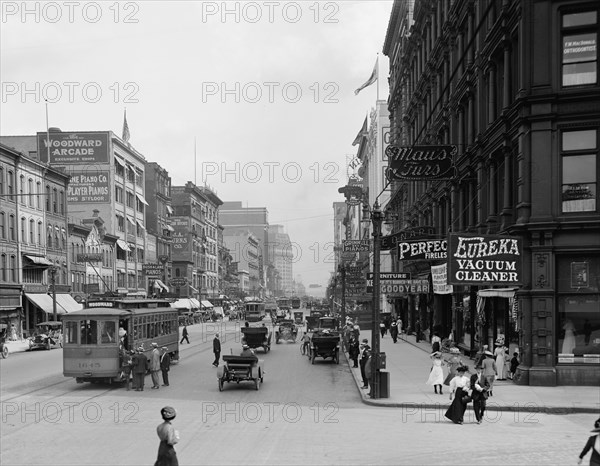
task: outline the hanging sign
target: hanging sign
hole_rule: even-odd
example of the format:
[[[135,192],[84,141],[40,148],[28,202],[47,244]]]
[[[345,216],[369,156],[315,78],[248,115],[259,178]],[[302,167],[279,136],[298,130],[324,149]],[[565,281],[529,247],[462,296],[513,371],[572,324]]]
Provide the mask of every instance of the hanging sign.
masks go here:
[[[448,283],[455,285],[514,285],[522,283],[522,259],[523,247],[521,238],[492,235],[469,235],[450,233],[448,247]]]
[[[391,179],[410,180],[424,180],[422,181],[445,179],[451,178],[453,174],[453,160],[458,150],[456,145],[437,145],[401,146],[389,145],[385,150],[389,163],[389,169],[387,174]]]
[[[453,294],[453,285],[448,285],[447,276],[447,264],[442,264],[444,265],[434,266],[431,267],[433,294]]]

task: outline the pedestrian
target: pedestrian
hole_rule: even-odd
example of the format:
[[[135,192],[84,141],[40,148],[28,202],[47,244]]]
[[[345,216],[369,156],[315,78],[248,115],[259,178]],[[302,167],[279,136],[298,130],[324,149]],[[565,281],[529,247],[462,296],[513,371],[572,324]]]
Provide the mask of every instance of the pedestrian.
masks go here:
[[[360,328],[358,324],[355,324],[353,327],[353,334],[354,336],[357,340],[358,341],[360,337]]]
[[[359,347],[359,362],[362,380],[363,380],[363,384],[362,389],[368,389],[369,387],[368,381],[367,377],[365,373],[365,365],[368,359],[369,355],[370,348],[368,344],[368,339],[363,339]]]
[[[505,365],[506,349],[504,346],[504,340],[497,339],[495,343],[496,347],[494,351],[494,355],[496,360],[497,376],[497,380],[505,380],[506,378]]]
[[[456,347],[452,347],[450,350],[451,357],[446,362],[449,368],[448,374],[443,384],[449,386],[451,381],[457,374],[457,368],[463,366],[462,358],[460,356],[460,350]]]
[[[358,367],[358,358],[360,350],[359,343],[357,339],[353,336],[350,337],[349,348],[349,356],[350,358],[353,362],[353,367],[356,368]]]
[[[219,338],[219,334],[217,333],[214,338],[213,341],[213,352],[215,356],[214,362],[212,364],[213,366],[218,367],[220,357],[221,349],[221,344]]]
[[[519,353],[514,351],[513,356],[513,357],[510,362],[510,368],[509,377],[512,381],[514,378],[514,376],[516,372],[516,370],[520,363],[518,357]]]
[[[386,333],[386,327],[384,322],[380,322],[379,327],[380,325],[380,331],[382,339]]]
[[[483,370],[481,365],[475,367],[476,373],[471,376],[470,381],[470,388],[472,392],[473,409],[475,414],[477,424],[481,424],[485,410],[489,391],[489,384],[483,375]]]
[[[432,344],[432,352],[439,352],[441,349],[441,339],[437,331],[434,332],[431,342]]]
[[[438,394],[438,386],[439,388],[439,394],[443,394],[442,387],[444,380],[443,370],[442,366],[446,364],[444,362],[442,359],[442,354],[439,350],[429,355],[432,360],[432,366],[429,377],[426,383],[428,385],[433,385],[435,394]]]
[[[132,356],[136,353],[132,351],[128,351],[124,348],[121,348],[120,354],[121,358],[121,364],[122,378],[125,382],[127,392],[130,390],[130,386],[131,378],[133,363]]]
[[[179,440],[179,434],[177,430],[175,430],[171,423],[176,416],[176,412],[174,408],[168,406],[161,408],[161,416],[164,422],[157,427],[157,434],[160,440],[160,442],[156,461],[153,466],[178,466],[178,461],[174,446]]]
[[[480,350],[477,354],[475,358],[474,365],[477,366],[482,365],[482,363],[485,358],[486,357],[484,353],[489,349],[488,345],[483,345]]]
[[[467,405],[462,398],[468,396],[468,392],[470,380],[465,374],[467,372],[467,368],[463,366],[457,367],[457,374],[450,383],[450,393],[449,397],[452,402],[444,416],[456,424],[463,424],[464,414]]]
[[[372,380],[374,375],[373,359],[371,349],[366,349],[364,353],[366,356],[365,369],[365,373],[366,379],[370,388],[368,396],[372,398],[374,394],[373,391],[373,384]]]
[[[489,386],[489,396],[493,396],[493,385],[497,374],[497,370],[496,363],[494,359],[494,356],[489,350],[484,352],[485,358],[482,362],[483,375],[487,382]]]
[[[390,334],[393,340],[393,343],[396,343],[398,338],[398,328],[397,323],[396,321],[392,321],[390,328]]]
[[[168,374],[170,370],[171,357],[168,351],[168,347],[161,347],[162,353],[160,361],[160,366],[162,374],[163,386],[169,386],[169,379]]]
[[[417,344],[420,340],[421,332],[421,323],[420,319],[417,319],[415,326],[415,332],[416,340]]]
[[[153,349],[152,349],[150,361],[150,371],[153,384],[151,388],[154,389],[159,389],[160,385],[159,384],[159,372],[161,371],[160,360],[160,355],[161,357],[160,351],[156,342],[151,343]]]
[[[184,327],[182,331],[182,337],[180,343],[181,345],[185,339],[189,345],[190,342],[188,338],[188,334],[187,325],[184,325]]]
[[[352,330],[353,328],[351,321],[348,321],[345,326],[343,332],[343,351],[349,352],[350,346],[350,340],[353,334]]]
[[[592,466],[600,466],[600,418],[595,422],[594,427],[595,427],[591,432],[597,435],[590,436],[588,440],[579,457],[578,464],[582,464],[583,458],[591,448],[592,452],[589,465]]]
[[[15,324],[11,324],[11,340],[13,341],[17,341],[17,330],[15,326]]]
[[[144,391],[144,383],[145,375],[147,371],[149,366],[148,361],[144,353],[144,349],[141,345],[138,349],[136,354],[132,357],[133,363],[134,383],[136,391]]]

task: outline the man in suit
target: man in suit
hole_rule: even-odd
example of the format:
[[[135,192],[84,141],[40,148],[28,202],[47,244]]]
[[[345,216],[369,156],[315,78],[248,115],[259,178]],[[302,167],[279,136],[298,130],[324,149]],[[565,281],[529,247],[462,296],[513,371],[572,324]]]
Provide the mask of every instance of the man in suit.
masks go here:
[[[475,366],[476,373],[471,376],[470,381],[470,387],[472,391],[473,408],[476,418],[477,424],[481,424],[486,406],[486,400],[488,396],[489,384],[485,377],[483,375],[483,369],[481,365]]]
[[[185,325],[182,331],[182,337],[180,343],[181,345],[185,339],[189,345],[190,342],[188,337],[188,333],[187,326]]]
[[[214,338],[213,341],[213,352],[215,355],[215,359],[213,363],[212,364],[213,366],[218,367],[220,356],[221,348],[221,344],[219,338],[219,334],[217,333]]]
[[[163,386],[169,386],[169,382],[168,373],[170,369],[170,364],[171,360],[170,355],[167,347],[161,347],[162,353],[160,359],[160,366],[162,374]]]
[[[368,340],[363,338],[361,345],[360,344],[359,361],[361,375],[363,382],[363,389],[369,389],[368,379],[365,372],[365,366],[370,354],[370,348],[368,344]]]
[[[134,384],[135,382],[136,391],[144,391],[144,383],[145,375],[149,367],[148,360],[145,355],[143,347],[139,347],[136,354],[132,358],[133,362]]]
[[[497,374],[497,369],[493,354],[487,349],[484,353],[485,359],[481,363],[483,370],[483,376],[488,384],[489,386],[489,396],[493,396],[493,385],[495,378]]]
[[[159,389],[159,371],[161,370],[160,359],[161,355],[160,351],[156,342],[152,342],[153,349],[151,354],[150,365],[150,369],[153,386],[150,388],[155,389]]]

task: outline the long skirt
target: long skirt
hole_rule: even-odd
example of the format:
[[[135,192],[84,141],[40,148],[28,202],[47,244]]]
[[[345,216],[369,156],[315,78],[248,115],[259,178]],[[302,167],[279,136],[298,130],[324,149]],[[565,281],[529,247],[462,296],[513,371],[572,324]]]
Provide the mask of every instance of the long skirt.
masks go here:
[[[464,415],[467,405],[462,402],[462,397],[469,394],[461,388],[457,388],[455,394],[454,400],[446,412],[444,416],[456,424],[463,422]]]
[[[159,447],[157,459],[154,466],[178,466],[178,461],[175,450],[173,446],[164,441],[161,441]]]

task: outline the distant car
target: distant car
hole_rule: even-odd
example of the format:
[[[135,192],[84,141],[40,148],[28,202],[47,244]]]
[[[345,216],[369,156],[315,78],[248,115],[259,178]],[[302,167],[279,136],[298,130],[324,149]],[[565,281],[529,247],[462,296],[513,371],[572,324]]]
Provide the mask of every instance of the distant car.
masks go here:
[[[51,321],[53,322],[43,322],[37,325],[38,330],[37,334],[28,339],[29,346],[29,350],[40,349],[51,350],[49,349],[60,347],[62,348],[63,344],[62,329],[62,322]]]

